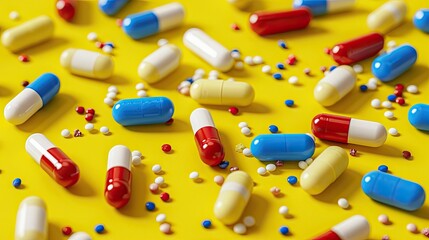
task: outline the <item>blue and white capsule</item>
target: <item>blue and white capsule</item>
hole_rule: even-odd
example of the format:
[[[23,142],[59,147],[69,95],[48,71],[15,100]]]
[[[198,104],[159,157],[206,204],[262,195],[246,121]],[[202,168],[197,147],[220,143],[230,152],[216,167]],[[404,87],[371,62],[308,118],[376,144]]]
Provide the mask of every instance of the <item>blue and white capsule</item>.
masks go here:
[[[24,89],[7,104],[4,110],[4,116],[6,120],[15,125],[19,125],[25,122],[39,110],[52,100],[57,94],[60,88],[60,82],[57,76],[51,73],[45,73],[38,78]]]
[[[305,7],[309,8],[313,16],[319,16],[331,13],[341,12],[349,10],[353,8],[355,3],[355,0],[294,0],[293,4],[293,8],[298,8]]]
[[[173,104],[171,100],[165,97],[145,97],[147,98],[124,99],[117,102],[113,107],[112,114],[115,121],[120,124],[124,126],[144,125],[165,123],[172,118],[174,112],[174,108]]]
[[[420,130],[427,131],[429,131],[429,105],[420,103],[416,104],[411,107],[408,113],[408,121],[409,121],[411,125]]]
[[[415,13],[413,20],[415,27],[426,33],[429,33],[429,9],[421,9]]]
[[[100,10],[103,12],[107,15],[112,16],[114,15],[122,9],[129,1],[130,0],[99,0],[98,3]]]
[[[404,44],[396,48],[391,51],[381,55],[374,59],[372,66],[372,71],[373,75],[382,81],[387,82],[391,81],[395,79],[412,67],[415,63],[417,59],[417,52],[415,48],[408,44]]]
[[[395,176],[390,174],[379,171],[372,171],[363,176],[361,183],[361,187],[365,194],[374,200],[398,208],[409,211],[414,211],[420,208],[424,204],[425,198],[425,192],[421,185]]]
[[[315,142],[312,136],[308,134],[262,134],[255,137],[252,142],[250,148],[253,156],[261,161],[274,161],[278,160],[283,161],[294,161],[305,160],[309,158],[314,154],[315,148]]]
[[[132,38],[136,40],[144,38],[155,34],[161,32],[169,30],[175,28],[179,26],[183,23],[185,14],[183,6],[179,2],[167,4],[156,8],[151,10],[127,16],[122,23],[122,27],[126,34]]]

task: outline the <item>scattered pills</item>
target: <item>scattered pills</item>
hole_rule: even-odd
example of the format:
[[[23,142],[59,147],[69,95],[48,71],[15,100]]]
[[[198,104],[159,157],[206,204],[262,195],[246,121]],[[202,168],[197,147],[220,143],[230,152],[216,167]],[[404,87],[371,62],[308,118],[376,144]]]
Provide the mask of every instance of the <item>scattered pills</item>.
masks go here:
[[[279,229],[279,232],[283,235],[287,235],[289,232],[289,228],[285,226],[281,226]]]
[[[219,175],[218,175],[214,177],[214,182],[219,185],[222,185],[224,181],[224,177]]]
[[[279,213],[280,214],[284,216],[287,216],[289,212],[289,210],[287,206],[281,206],[278,211]]]
[[[235,61],[234,68],[236,70],[243,70],[244,68],[244,63],[241,61],[237,61],[236,63]]]
[[[94,232],[101,234],[99,233],[103,233],[105,229],[104,225],[100,224],[98,224],[99,225],[96,225],[94,230],[96,231]]]
[[[393,136],[397,136],[398,134],[398,130],[395,128],[389,128],[388,130],[389,134]]]
[[[202,222],[202,226],[207,229],[211,227],[212,224],[210,220],[205,220]]]
[[[358,74],[363,72],[363,68],[362,65],[358,64],[354,65],[353,64],[353,69],[357,74],[358,72]]]
[[[108,87],[108,92],[113,92],[118,93],[119,92],[117,87],[113,85]]]
[[[416,225],[412,223],[410,223],[406,225],[406,228],[409,232],[416,233],[417,231],[418,230]]]
[[[231,53],[231,57],[236,60],[239,60],[241,57],[241,53],[237,51],[232,51]]]
[[[190,179],[195,180],[199,178],[199,173],[195,171],[194,171],[190,173],[189,176]]]
[[[257,169],[257,173],[260,175],[265,175],[267,172],[266,168],[262,167],[260,167]]]
[[[28,86],[30,84],[29,81],[25,80],[26,81],[23,81],[21,85],[24,87]]]
[[[162,233],[167,234],[171,233],[171,225],[168,223],[163,223],[159,226],[161,227],[159,228]]]
[[[218,168],[225,169],[229,166],[229,161],[222,161],[218,166],[220,167]]]
[[[387,224],[389,223],[389,219],[387,215],[383,214],[382,214],[378,216],[378,221],[383,224]]]
[[[22,182],[20,178],[15,178],[12,183],[15,188],[19,188],[20,187]]]
[[[366,85],[360,85],[359,88],[361,92],[366,92],[368,90],[368,86]]]
[[[272,76],[274,79],[279,80],[283,79],[283,77],[281,73],[274,73]]]
[[[386,111],[385,113],[384,111],[384,116],[389,119],[393,119],[394,117],[394,113],[391,111]]]
[[[241,133],[245,135],[245,136],[249,136],[251,133],[251,132],[250,128],[246,127],[242,127],[244,128],[241,128]]]
[[[357,150],[355,149],[350,149],[350,155],[353,156],[357,156]]]
[[[151,183],[153,184],[150,184],[149,189],[152,193],[156,193],[159,189],[159,185],[155,183]]]
[[[113,100],[117,97],[117,94],[113,92],[109,92],[106,94],[106,98],[109,98]]]
[[[313,162],[313,159],[312,158],[308,158],[304,161],[309,165]]]
[[[248,127],[248,124],[245,122],[240,122],[238,125],[238,126],[240,129],[246,127]]]
[[[108,127],[104,126],[103,125],[100,129],[100,132],[104,134],[105,135],[109,134],[110,132]]]
[[[405,105],[405,103],[406,103],[404,98],[402,97],[397,97],[395,101],[397,103],[401,106]]]
[[[384,235],[381,239],[382,240],[390,240],[390,237],[388,235]]]
[[[380,108],[381,106],[381,101],[378,99],[373,99],[371,102],[371,106],[374,108]]]
[[[157,164],[156,164],[152,166],[152,171],[156,174],[160,173],[162,170],[161,165]]]
[[[139,83],[137,84],[136,84],[135,88],[137,91],[144,90],[145,86],[143,83]]]
[[[87,38],[87,40],[92,41],[96,41],[98,40],[98,36],[97,33],[93,32],[89,32],[91,33],[88,33]]]
[[[66,129],[64,129],[61,131],[61,135],[65,138],[66,138],[70,137],[71,133],[70,130]]]
[[[281,189],[277,187],[272,187],[270,190],[271,193],[275,196],[279,196],[281,191]]]
[[[251,66],[254,65],[253,58],[250,56],[246,56],[244,59],[244,61],[246,64]]]
[[[160,213],[162,214],[158,214],[156,217],[156,222],[161,223],[165,222],[166,220],[166,214]]]
[[[298,77],[296,76],[291,76],[288,80],[289,83],[294,85],[298,83]]]
[[[406,91],[410,93],[415,94],[419,92],[418,87],[415,85],[409,85],[408,87],[407,85]]]
[[[380,165],[378,168],[378,170],[382,172],[386,172],[387,174],[388,170],[388,166],[384,165]]]
[[[256,222],[254,217],[250,216],[247,216],[243,218],[243,223],[246,227],[250,227],[254,226]]]
[[[109,45],[105,45],[102,47],[102,51],[106,53],[110,53],[109,54],[113,52],[113,47]]]
[[[278,44],[281,48],[286,49],[288,48],[286,42],[282,40],[280,40],[279,39]]]
[[[18,56],[18,60],[22,62],[29,62],[30,60],[28,55],[22,54]]]
[[[155,210],[156,206],[155,203],[151,202],[146,202],[145,206],[148,211],[152,211]]]
[[[111,98],[108,97],[104,98],[104,103],[109,106],[112,107],[114,104],[114,100]]]
[[[244,150],[243,148],[243,155],[247,157],[251,157],[252,155],[251,150],[249,148],[245,148]]]
[[[239,109],[236,107],[231,107],[227,110],[233,115],[237,115],[239,113]]]
[[[132,152],[132,156],[135,157],[133,156],[142,157],[142,153],[140,151],[136,150],[135,150],[133,151]]]
[[[271,71],[271,66],[267,65],[264,65],[261,70],[262,70],[263,73],[269,74]]]
[[[159,39],[157,42],[158,47],[161,47],[167,44],[168,44],[168,40],[166,39]]]
[[[376,90],[377,88],[377,84],[371,83],[367,83],[366,85],[368,90]]]
[[[270,172],[274,172],[276,169],[277,168],[275,164],[268,164],[265,168],[266,170]]]
[[[75,129],[73,135],[75,137],[79,137],[83,136],[83,134],[79,129]]]
[[[306,161],[299,161],[298,163],[298,167],[303,170],[307,168],[308,167],[308,163],[307,165]]]
[[[159,185],[160,185],[164,184],[164,180],[165,181],[163,177],[161,176],[159,176],[155,178],[154,182]]]
[[[347,209],[349,207],[349,203],[347,199],[343,198],[340,198],[337,203],[338,203],[338,206],[344,209]]]
[[[429,237],[429,228],[423,228],[421,232],[424,236]]]
[[[285,65],[282,63],[277,63],[276,66],[279,70],[284,70],[285,69]]]
[[[395,101],[397,97],[395,94],[390,94],[392,95],[388,95],[387,99],[391,102],[395,102]]]
[[[391,109],[392,107],[392,103],[389,101],[383,101],[381,105],[382,105],[383,108]]]
[[[303,74],[309,75],[307,76],[311,75],[311,69],[309,68],[305,68],[303,72],[305,73]]]
[[[238,223],[233,226],[233,231],[236,233],[241,235],[246,233],[247,229],[247,228],[244,224],[240,223]]]

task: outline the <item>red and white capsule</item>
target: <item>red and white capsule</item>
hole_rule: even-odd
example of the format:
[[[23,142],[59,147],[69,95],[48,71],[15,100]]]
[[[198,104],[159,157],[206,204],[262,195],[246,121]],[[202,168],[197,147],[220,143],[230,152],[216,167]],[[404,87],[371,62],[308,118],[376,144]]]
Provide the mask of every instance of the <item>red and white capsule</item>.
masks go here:
[[[331,230],[319,236],[311,239],[316,240],[364,240],[369,238],[370,231],[370,227],[369,223],[365,217],[360,215],[355,215],[340,223],[331,228]]]
[[[131,172],[131,163],[132,161],[131,152],[126,146],[120,145],[116,145],[109,151],[108,160],[108,168],[105,189],[105,197],[107,202],[112,206],[116,208],[120,208],[124,206],[129,202],[131,195],[131,181],[132,177]]]
[[[336,45],[332,48],[331,53],[332,57],[338,64],[343,65],[347,65],[355,63],[366,59],[376,55],[380,51],[384,48],[384,37],[378,33],[371,33]]]
[[[251,29],[255,32],[260,35],[266,35],[279,33],[306,28],[309,24],[311,19],[311,15],[310,11],[306,8],[299,8],[299,9],[284,11],[277,11],[273,12],[269,11],[264,11],[256,12],[251,15],[249,19]]]
[[[57,0],[56,4],[56,8],[58,13],[60,17],[67,21],[72,21],[75,15],[76,9],[76,0]]]
[[[75,184],[79,179],[79,169],[77,165],[63,152],[58,148],[43,135],[44,134],[36,133],[29,136],[25,144],[25,149],[30,155],[42,168],[50,176],[59,184],[64,187],[69,187]]]
[[[190,120],[192,127],[194,133],[195,139],[200,156],[203,162],[211,166],[215,166],[221,163],[224,158],[224,152],[223,148],[218,131],[215,127],[212,117],[210,113],[207,109],[202,108],[198,108],[191,113]]]

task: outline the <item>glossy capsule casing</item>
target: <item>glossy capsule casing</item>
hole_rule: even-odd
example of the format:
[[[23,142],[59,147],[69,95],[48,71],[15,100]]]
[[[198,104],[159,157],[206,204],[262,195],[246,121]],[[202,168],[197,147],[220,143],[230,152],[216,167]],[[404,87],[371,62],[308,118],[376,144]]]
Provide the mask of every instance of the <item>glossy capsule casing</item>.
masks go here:
[[[383,49],[384,45],[384,37],[377,33],[372,33],[344,42],[338,44],[333,47],[331,51],[331,55],[336,62],[341,65],[347,65],[355,63],[366,59],[374,56]]]
[[[114,64],[112,59],[110,56],[101,54],[97,52],[80,49],[75,49],[71,48],[66,50],[61,54],[60,61],[61,65],[65,68],[71,73],[80,76],[97,79],[106,79],[112,76],[114,68]]]
[[[413,22],[415,27],[426,33],[429,33],[429,9],[419,9],[415,14],[413,18]]]
[[[300,179],[300,183],[302,188],[308,193],[312,195],[316,195],[321,193],[333,183],[347,168],[349,162],[348,155],[345,150],[339,147],[335,146],[330,146],[323,151],[302,173]]]
[[[310,11],[306,8],[301,8],[299,9],[283,11],[262,11],[256,12],[250,15],[249,21],[251,29],[256,33],[260,35],[268,35],[286,32],[306,28],[309,24],[311,19],[311,15]]]
[[[47,210],[45,202],[40,198],[35,196],[31,196],[26,198],[20,203],[19,208],[17,213],[15,229],[15,240],[48,240],[48,231]]]
[[[72,234],[68,239],[69,240],[92,240],[91,236],[85,232],[76,232]]]
[[[310,9],[313,16],[319,16],[331,13],[341,12],[349,10],[353,8],[355,3],[355,0],[294,0],[293,5],[293,9],[299,8],[306,7]]]
[[[170,74],[179,67],[180,63],[181,56],[181,52],[179,48],[171,43],[166,45],[162,46],[145,58],[142,61],[138,67],[138,74],[141,79],[149,83],[155,83],[161,80]]]
[[[369,14],[367,18],[367,24],[370,30],[384,34],[388,32],[398,26],[404,21],[407,9],[405,2],[401,0],[390,0]]]
[[[112,115],[115,121],[120,124],[126,126],[156,124],[164,123],[171,119],[173,115],[174,111],[174,106],[171,100],[165,97],[148,97],[144,98],[124,99],[117,102],[113,107],[112,111]]]
[[[309,158],[314,154],[315,148],[315,143],[313,138],[308,134],[262,134],[255,137],[252,141],[250,148],[253,156],[261,161],[294,161],[305,160]]]
[[[226,178],[221,188],[217,199],[214,206],[214,213],[216,218],[226,225],[230,225],[236,223],[240,218],[244,211],[251,196],[253,188],[253,181],[249,174],[243,171],[232,171]]]
[[[194,133],[194,137],[198,150],[201,160],[205,163],[210,166],[216,166],[220,164],[224,158],[225,155],[218,131],[215,126],[212,117],[210,113],[207,109],[202,108],[198,108],[193,111],[190,116],[190,120],[192,128]]]
[[[425,192],[422,186],[414,182],[409,181],[381,171],[372,171],[363,176],[361,183],[362,191],[368,196],[374,200],[394,207],[409,211],[415,211],[423,206],[425,199]]]
[[[130,0],[98,0],[98,5],[101,11],[107,15],[111,16],[114,15],[122,9],[129,1]]]
[[[408,113],[408,121],[409,121],[411,125],[420,130],[427,131],[429,131],[429,105],[420,103],[416,104],[411,107]]]
[[[56,5],[57,12],[60,17],[67,21],[72,21],[75,15],[76,11],[76,0],[57,0]]]
[[[131,183],[132,179],[131,170],[131,152],[126,146],[120,145],[115,145],[109,152],[108,157],[108,161],[107,174],[105,188],[104,193],[106,201],[112,206],[116,208],[120,208],[124,206],[129,202],[131,195]]]
[[[368,221],[364,216],[360,215],[355,215],[351,217],[338,224],[333,227],[327,232],[317,237],[312,238],[312,240],[365,240],[369,238],[370,232],[370,225]]]
[[[407,44],[399,46],[391,51],[381,55],[374,59],[372,63],[372,72],[375,77],[384,82],[388,82],[393,80],[400,76],[414,65],[417,59],[417,52],[415,48]]]

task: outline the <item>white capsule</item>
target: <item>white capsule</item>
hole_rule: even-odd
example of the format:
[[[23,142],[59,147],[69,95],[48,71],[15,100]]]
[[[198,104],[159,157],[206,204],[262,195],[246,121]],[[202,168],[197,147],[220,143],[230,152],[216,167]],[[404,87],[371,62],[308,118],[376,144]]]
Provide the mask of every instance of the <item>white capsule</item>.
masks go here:
[[[16,11],[11,11],[9,14],[9,18],[12,20],[18,20],[20,16],[18,12]]]
[[[393,108],[392,107],[392,103],[389,101],[383,101],[381,105],[382,105],[382,107],[389,109]]]
[[[408,85],[406,89],[407,91],[408,92],[414,94],[418,93],[418,87],[415,85],[409,85],[409,87]]]
[[[394,113],[391,111],[386,111],[385,113],[384,111],[384,116],[389,119],[393,119],[394,117]]]
[[[19,208],[17,213],[15,229],[15,239],[18,240],[34,239],[41,240],[47,239],[48,235],[48,228],[46,206],[45,202],[39,197],[32,196],[26,198],[20,203]]]
[[[222,185],[224,181],[224,177],[219,175],[218,175],[214,177],[214,182],[219,185]]]
[[[160,226],[160,231],[166,234],[169,234],[171,231],[171,225],[168,223],[162,223]]]
[[[276,169],[276,165],[274,164],[269,164],[266,166],[266,170],[270,172],[274,172]]]
[[[243,155],[247,157],[251,157],[252,155],[251,150],[248,148],[244,148],[243,151]]]
[[[347,199],[343,198],[340,198],[338,201],[338,206],[339,206],[344,209],[347,209],[349,207],[349,203],[348,203]]]
[[[258,65],[263,63],[264,62],[262,57],[260,56],[254,56],[252,60],[254,64]]]
[[[289,211],[289,210],[287,206],[281,206],[278,211],[280,212],[278,213],[284,216],[288,215]]]
[[[294,85],[298,83],[298,77],[296,76],[293,76],[289,77],[288,81],[289,83]]]
[[[144,90],[140,90],[137,92],[137,96],[141,98],[147,97],[148,95],[146,91]]]
[[[71,73],[80,76],[92,78],[97,79],[105,79],[111,77],[113,73],[114,68],[114,64],[111,57],[106,55],[101,54],[97,52],[89,51],[81,49],[73,49],[71,48],[66,50],[61,54],[60,61],[61,65],[65,68]]]
[[[254,217],[250,216],[247,216],[243,218],[243,223],[246,227],[250,227],[254,226],[256,222]]]
[[[156,217],[156,222],[161,223],[165,222],[166,220],[166,214],[160,213],[162,214],[158,214]]]
[[[251,134],[251,132],[250,128],[246,127],[242,127],[244,128],[241,128],[241,133],[247,136]]]
[[[145,87],[144,83],[139,83],[137,84],[136,84],[135,88],[138,92],[140,90],[144,90],[145,88]]]
[[[237,61],[234,66],[234,69],[237,70],[243,70],[244,68],[244,63],[241,61]]]
[[[244,59],[244,61],[246,64],[251,66],[254,65],[253,58],[250,56],[246,56]]]
[[[249,127],[248,126],[247,122],[240,122],[238,125],[238,126],[240,129],[245,127]]]
[[[154,182],[159,185],[162,185],[164,182],[164,178],[162,176],[158,176],[160,177],[155,178]]]
[[[91,236],[85,232],[75,232],[77,233],[73,233],[68,239],[69,240],[92,240]]]
[[[298,164],[299,168],[304,170],[305,169],[308,167],[308,163],[307,165],[306,161],[299,161]]]
[[[398,135],[398,130],[395,128],[389,128],[388,132],[389,132],[390,135],[394,136]]]
[[[264,65],[261,70],[262,70],[263,73],[269,74],[271,71],[271,66],[267,65]]]
[[[358,72],[358,74],[363,72],[363,68],[362,65],[358,64],[354,65],[353,64],[353,69],[357,74]]]
[[[119,92],[117,87],[113,85],[108,87],[108,92],[113,92],[118,93]]]
[[[107,98],[103,98],[105,99],[103,100],[105,104],[111,107],[114,105],[114,100],[112,98],[106,97]]]
[[[242,235],[246,233],[247,229],[247,228],[244,224],[240,223],[236,224],[233,227],[233,231],[238,234]]]
[[[168,76],[179,67],[181,58],[181,53],[180,49],[176,46],[171,44],[167,44],[159,48],[146,57],[142,61],[138,67],[138,74],[140,78],[149,83],[155,83]]]
[[[195,171],[194,171],[190,173],[189,176],[190,179],[195,180],[199,178],[199,173]]]
[[[257,173],[260,175],[265,175],[267,172],[266,168],[262,167],[260,167],[257,169]]]
[[[234,51],[232,53],[231,51],[231,56],[234,60],[238,60],[242,57],[241,56],[240,52]]]
[[[378,99],[373,99],[371,102],[371,106],[374,108],[380,108],[381,104],[381,101]]]
[[[157,164],[156,164],[152,166],[152,171],[156,174],[160,173],[162,170],[162,169],[161,165]]]
[[[105,135],[109,134],[109,128],[105,126],[103,126],[100,128],[100,132],[104,134]]]
[[[117,97],[117,93],[113,92],[109,92],[106,94],[106,98],[109,98],[113,100]]]
[[[64,129],[61,131],[61,135],[65,138],[68,138],[71,134],[69,130],[68,129]]]
[[[86,123],[88,124],[85,124],[85,128],[87,131],[91,131],[94,130],[94,124],[90,123]]]
[[[109,45],[105,45],[102,47],[102,51],[109,54],[113,52],[113,47]]]
[[[160,39],[157,41],[157,45],[160,47],[161,47],[169,43],[170,42],[166,39]]]
[[[88,33],[87,38],[89,41],[95,41],[99,38],[98,37],[97,33],[93,32],[89,32],[91,33]]]

